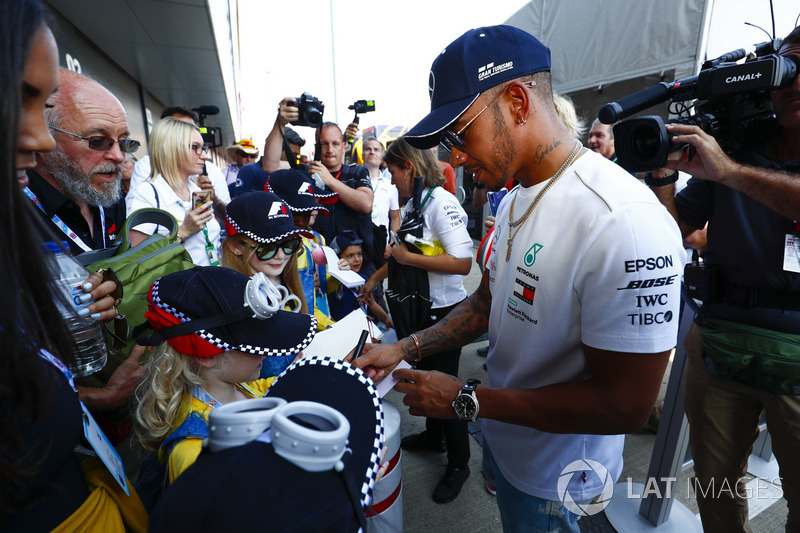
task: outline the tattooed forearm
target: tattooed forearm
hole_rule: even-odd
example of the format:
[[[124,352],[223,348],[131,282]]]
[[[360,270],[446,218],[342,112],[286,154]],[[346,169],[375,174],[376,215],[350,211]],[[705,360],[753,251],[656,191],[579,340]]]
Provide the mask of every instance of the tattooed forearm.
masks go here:
[[[487,331],[491,299],[488,280],[488,273],[485,273],[478,289],[435,325],[417,334],[423,355],[427,355],[464,345]],[[404,345],[404,352],[414,353],[415,347],[412,343],[410,347]]]
[[[536,150],[534,157],[534,162],[537,164],[541,164],[545,156],[546,156],[553,150],[561,144],[561,140],[556,140],[554,139],[553,143],[545,146],[539,145]]]

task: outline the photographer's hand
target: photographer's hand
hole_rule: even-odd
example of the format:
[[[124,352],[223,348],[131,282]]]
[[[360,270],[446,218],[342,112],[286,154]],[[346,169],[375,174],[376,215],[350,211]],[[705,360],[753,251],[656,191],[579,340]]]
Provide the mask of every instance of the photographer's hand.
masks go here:
[[[673,142],[682,142],[690,144],[696,150],[696,154],[690,159],[688,147],[684,150],[683,155],[679,160],[668,160],[665,168],[685,172],[697,178],[712,181],[723,183],[737,172],[738,164],[731,160],[724,152],[715,139],[696,126],[680,124],[667,124],[666,128],[668,132],[677,135],[673,138]]]
[[[351,122],[347,127],[344,133],[344,138],[348,140],[348,142],[357,138],[359,126],[356,122]]]
[[[718,182],[755,200],[790,220],[800,220],[800,182],[795,175],[785,171],[742,165],[729,158],[720,147],[715,139],[695,126],[671,124],[666,126],[668,133],[679,134],[672,139],[676,142],[686,142],[695,147],[697,154],[690,160],[686,156],[678,161],[668,161],[666,168],[682,171],[700,179]]]
[[[286,97],[279,103],[277,122],[283,127],[290,123],[299,119],[299,110],[296,104],[296,98],[292,97]]]
[[[309,174],[314,174],[315,173],[319,175],[325,185],[336,193],[336,189],[331,188],[331,184],[338,181],[332,176],[329,170],[325,167],[323,163],[319,161],[310,161]]]

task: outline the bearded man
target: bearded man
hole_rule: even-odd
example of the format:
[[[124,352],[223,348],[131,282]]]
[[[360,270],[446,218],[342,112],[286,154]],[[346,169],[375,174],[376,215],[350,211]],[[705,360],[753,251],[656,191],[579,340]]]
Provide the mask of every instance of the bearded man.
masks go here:
[[[58,91],[49,99],[45,116],[56,142],[53,152],[38,154],[35,171],[28,171],[29,185],[24,191],[37,205],[39,213],[53,226],[55,235],[67,241],[73,254],[111,246],[125,219],[126,209],[121,187],[122,170],[126,154],[135,152],[140,143],[130,138],[126,113],[120,101],[109,91],[97,82],[70,70],[62,69]]]

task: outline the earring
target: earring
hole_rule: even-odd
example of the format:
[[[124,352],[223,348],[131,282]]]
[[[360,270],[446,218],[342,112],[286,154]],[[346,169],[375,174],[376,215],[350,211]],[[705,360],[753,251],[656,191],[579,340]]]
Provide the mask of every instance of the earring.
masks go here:
[[[523,117],[519,119],[518,123],[520,126],[524,126],[526,124],[527,120],[527,119]]]

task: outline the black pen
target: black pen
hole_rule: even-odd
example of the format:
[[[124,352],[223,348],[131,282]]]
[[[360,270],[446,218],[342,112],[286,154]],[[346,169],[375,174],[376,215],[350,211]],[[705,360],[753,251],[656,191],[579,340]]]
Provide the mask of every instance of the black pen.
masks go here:
[[[368,337],[369,333],[367,330],[362,330],[361,335],[353,353],[352,361],[358,358],[362,353]]]

